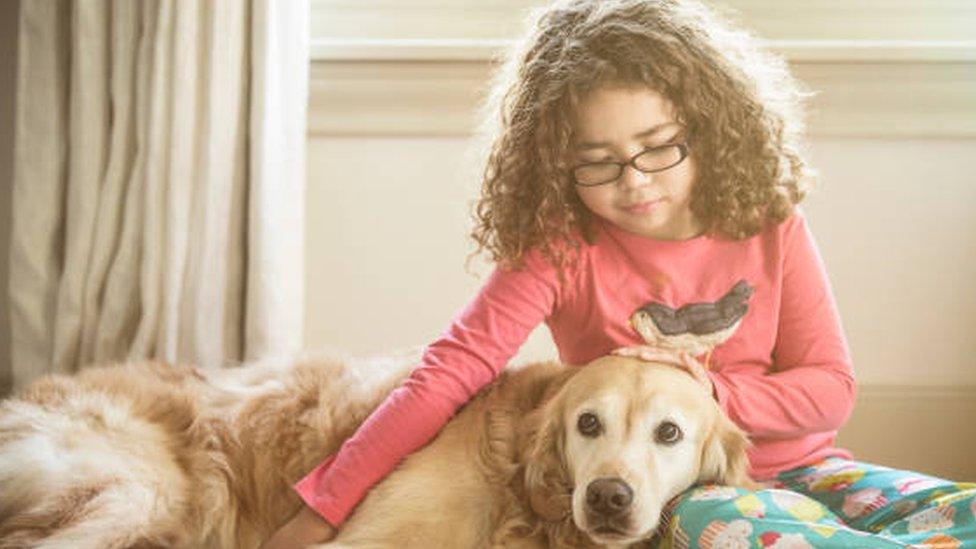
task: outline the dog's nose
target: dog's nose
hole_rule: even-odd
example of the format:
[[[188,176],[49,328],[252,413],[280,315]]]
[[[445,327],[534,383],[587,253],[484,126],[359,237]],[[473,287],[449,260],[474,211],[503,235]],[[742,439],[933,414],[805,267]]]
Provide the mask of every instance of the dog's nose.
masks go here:
[[[594,512],[606,516],[612,516],[620,514],[629,508],[633,499],[633,491],[622,479],[616,478],[596,479],[588,485],[586,495],[587,506]]]

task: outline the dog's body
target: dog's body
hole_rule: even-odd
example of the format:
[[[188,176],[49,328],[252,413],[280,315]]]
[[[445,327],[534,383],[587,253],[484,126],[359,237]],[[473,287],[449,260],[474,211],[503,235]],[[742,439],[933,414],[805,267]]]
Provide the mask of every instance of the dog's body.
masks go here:
[[[416,364],[416,356],[406,355],[382,363],[318,361],[280,368],[268,366],[213,372],[153,363],[91,369],[73,377],[48,377],[0,407],[0,547],[255,547],[302,505],[289,486],[337,448]],[[628,546],[652,534],[663,502],[699,479],[745,483],[745,440],[687,375],[673,368],[616,358],[607,363],[575,369],[545,362],[507,371],[454,417],[433,442],[409,456],[368,494],[327,547],[466,547]],[[646,445],[643,434],[615,430],[614,418],[624,403],[630,411],[620,425],[637,425],[634,406],[642,399],[661,403],[656,410],[639,412],[648,421],[661,422],[661,413],[674,410],[687,429],[687,445]],[[598,508],[591,489],[577,489],[609,476],[633,486],[633,504],[612,512]],[[606,419],[605,437],[580,437],[567,426],[582,405]],[[651,396],[665,384],[679,396]],[[644,386],[642,394],[624,386]]]

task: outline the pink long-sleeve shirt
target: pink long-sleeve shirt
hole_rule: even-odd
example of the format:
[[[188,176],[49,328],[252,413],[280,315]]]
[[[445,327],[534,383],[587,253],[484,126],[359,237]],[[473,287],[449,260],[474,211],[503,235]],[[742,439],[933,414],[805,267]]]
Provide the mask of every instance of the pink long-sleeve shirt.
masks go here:
[[[799,212],[747,240],[734,241],[705,235],[682,241],[650,240],[601,221],[595,223],[593,244],[584,244],[578,261],[566,271],[563,281],[536,249],[527,254],[523,269],[496,268],[473,301],[456,317],[445,334],[426,349],[422,362],[342,446],[294,486],[304,501],[333,525],[339,526],[370,489],[408,455],[430,441],[462,405],[497,377],[536,325],[546,322],[563,362],[581,366],[619,347],[642,344],[644,339],[628,324],[633,312],[652,301],[677,309],[686,304],[718,301],[741,279],[754,289],[745,315],[733,335],[714,350],[709,360],[716,399],[730,418],[751,436],[750,472],[757,480],[831,456],[851,457],[849,453],[833,446],[837,431],[850,415],[856,391],[848,348],[824,267],[803,214]]]

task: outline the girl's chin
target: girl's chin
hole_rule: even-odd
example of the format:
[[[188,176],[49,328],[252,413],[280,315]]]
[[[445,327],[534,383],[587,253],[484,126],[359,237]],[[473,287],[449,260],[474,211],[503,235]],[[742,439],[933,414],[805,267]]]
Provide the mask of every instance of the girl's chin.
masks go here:
[[[651,201],[622,209],[630,215],[638,216],[642,216],[650,214],[659,210],[663,207],[664,199],[657,199],[659,200]]]
[[[686,240],[698,235],[691,230],[678,228],[666,223],[654,222],[656,220],[645,220],[645,222],[637,223],[618,224],[617,226],[627,231],[650,239],[659,240]]]

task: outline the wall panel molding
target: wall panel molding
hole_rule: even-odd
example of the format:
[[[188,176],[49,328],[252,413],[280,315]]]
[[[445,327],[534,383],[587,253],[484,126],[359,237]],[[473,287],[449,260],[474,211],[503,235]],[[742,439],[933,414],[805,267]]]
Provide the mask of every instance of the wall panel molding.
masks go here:
[[[787,58],[802,81],[821,94],[811,104],[810,130],[813,135],[873,137],[976,137],[976,1],[961,0],[709,0],[719,13],[762,37],[767,47]],[[532,9],[546,2],[539,0],[312,0],[312,34],[311,133],[318,135],[466,135],[470,133],[491,62],[524,27]]]
[[[852,418],[840,433],[838,444],[851,450],[858,459],[875,462],[903,469],[916,470],[958,480],[976,480],[976,431],[970,427],[976,419],[976,386],[920,386],[875,384],[861,386]]]
[[[976,3],[968,0],[781,0],[705,0],[728,18],[766,39],[855,40],[976,40]],[[364,38],[391,39],[415,38],[428,39],[510,39],[523,29],[532,8],[545,4],[544,0],[366,0],[312,0],[312,37],[317,38],[359,39]]]
[[[811,102],[808,123],[811,135],[833,137],[976,138],[976,60],[935,61],[916,59],[824,61],[798,61],[790,63],[797,77],[818,94]],[[483,99],[491,65],[488,60],[466,59],[461,56],[442,60],[412,59],[333,60],[313,62],[310,82],[309,129],[311,135],[468,136],[475,127],[477,108]],[[969,56],[969,50],[954,50],[957,58]]]
[[[825,40],[795,39],[791,40],[760,40],[764,47],[777,52],[789,61],[818,62],[976,62],[976,41],[922,40]],[[319,61],[486,61],[496,58],[512,45],[510,40],[502,39],[440,38],[334,38],[316,37],[311,42],[312,60]]]

